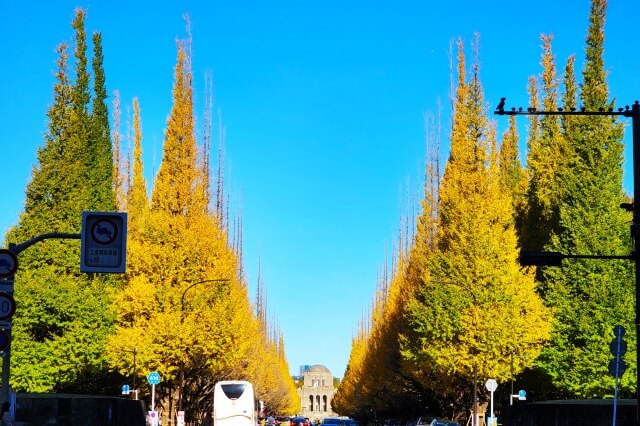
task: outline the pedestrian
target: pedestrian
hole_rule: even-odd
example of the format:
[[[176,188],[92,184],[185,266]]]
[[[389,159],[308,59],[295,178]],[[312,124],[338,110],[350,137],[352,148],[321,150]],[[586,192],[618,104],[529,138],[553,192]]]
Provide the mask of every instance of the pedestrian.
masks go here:
[[[213,424],[212,418],[209,412],[207,411],[205,414],[204,420],[203,422],[203,426],[212,426]]]

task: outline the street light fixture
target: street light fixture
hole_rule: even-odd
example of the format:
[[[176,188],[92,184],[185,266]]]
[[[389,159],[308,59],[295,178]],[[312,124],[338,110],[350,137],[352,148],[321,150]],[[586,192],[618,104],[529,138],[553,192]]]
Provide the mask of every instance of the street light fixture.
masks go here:
[[[181,298],[180,324],[182,325],[184,322],[184,309],[185,297],[188,291],[194,287],[198,285],[206,283],[219,282],[227,282],[231,280],[227,278],[220,278],[218,279],[209,279],[196,282],[189,285],[183,292]],[[180,363],[179,378],[178,407],[178,411],[183,411],[183,398],[184,376],[184,363],[181,359]]]
[[[534,252],[522,251],[519,259],[521,266],[562,266],[562,259],[597,259],[620,260],[633,260],[635,259],[634,255],[592,255],[570,254],[563,254],[559,252]]]
[[[523,397],[520,393],[516,395],[514,392],[514,357],[523,358],[528,358],[528,357],[520,355],[516,355],[514,350],[510,350],[510,368],[511,386],[510,399],[509,397],[510,402],[509,405],[513,405],[513,401],[515,397],[519,400],[525,400],[522,398],[526,398],[527,397]]]
[[[477,323],[477,315],[476,310],[478,306],[478,301],[474,292],[468,284],[456,281],[440,280],[430,280],[431,283],[437,284],[454,285],[467,291],[472,297],[474,304],[474,310],[472,318],[474,330],[476,334],[478,324]],[[478,419],[477,404],[477,360],[476,358],[477,354],[474,354],[473,371],[473,395],[472,408],[473,412],[472,417],[472,426],[479,426],[477,423]]]
[[[616,110],[610,108],[606,111],[603,107],[598,111],[588,111],[584,109],[578,110],[574,108],[567,110],[560,108],[555,111],[538,111],[534,108],[505,110],[504,105],[504,97],[493,114],[500,115],[575,115],[598,116],[621,116],[632,119],[633,169],[633,203],[623,203],[620,207],[632,213],[631,236],[634,242],[635,251],[627,256],[599,256],[563,254],[556,252],[538,252],[537,256],[539,263],[529,263],[525,265],[560,266],[563,258],[625,259],[633,260],[635,264],[635,319],[636,335],[640,337],[640,201],[640,101],[635,101],[631,108],[627,106]],[[636,423],[640,425],[640,371],[636,376],[636,394],[637,398],[636,407]],[[636,339],[636,364],[640,367],[640,339]],[[524,256],[525,262],[532,257]]]
[[[132,382],[132,386],[134,394],[134,399],[137,400],[138,398],[138,390],[136,386],[137,367],[136,360],[137,352],[137,348],[135,348],[131,350],[123,349],[124,352],[131,353],[133,354],[133,367]]]
[[[513,361],[514,363],[514,352],[515,351],[511,350],[510,355],[510,368],[511,384],[511,388],[510,405],[514,404],[513,403],[514,385],[514,384]]]

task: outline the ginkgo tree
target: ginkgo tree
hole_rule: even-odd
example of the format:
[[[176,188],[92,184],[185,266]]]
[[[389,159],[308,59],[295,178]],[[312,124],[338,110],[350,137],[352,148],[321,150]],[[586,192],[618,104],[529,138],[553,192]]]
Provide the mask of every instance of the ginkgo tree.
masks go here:
[[[371,417],[371,412],[390,415],[412,412],[449,415],[452,406],[456,417],[468,412],[472,399],[473,381],[491,378],[504,381],[533,363],[550,334],[550,313],[537,293],[533,271],[521,269],[518,263],[519,247],[515,224],[517,202],[512,198],[523,193],[522,177],[517,162],[517,134],[512,127],[504,149],[498,150],[494,125],[488,121],[480,78],[476,41],[470,79],[466,78],[466,61],[463,42],[458,43],[458,79],[454,102],[450,155],[441,180],[436,160],[428,161],[424,197],[411,247],[405,252],[401,248],[391,278],[374,305],[370,328],[358,334],[354,342],[347,372],[336,397],[337,407],[346,413]],[[403,409],[390,401],[398,398],[404,401]]]
[[[465,57],[462,43],[458,43],[458,81],[453,118],[451,149],[440,188],[435,247],[424,266],[422,282],[407,309],[408,333],[405,337],[404,355],[417,378],[444,396],[459,389],[460,381],[470,383],[474,380],[492,378],[500,381],[511,377],[511,353],[521,354],[513,368],[519,372],[536,357],[549,335],[549,313],[537,293],[533,273],[520,269],[518,262],[518,243],[514,223],[512,191],[505,187],[499,166],[493,125],[488,122],[479,75],[476,38],[475,50],[476,56],[469,81],[465,77]],[[468,385],[455,401],[459,406],[470,405]]]
[[[15,297],[19,308],[16,313],[12,337],[11,386],[19,391],[42,392],[61,391],[91,393],[112,393],[119,378],[110,372],[104,356],[105,339],[113,330],[113,314],[110,309],[110,295],[115,285],[113,277],[79,274],[79,245],[77,241],[54,239],[35,244],[20,254],[20,268],[16,276]],[[84,10],[77,9],[72,20],[73,42],[60,44],[57,49],[58,56],[52,102],[47,112],[47,128],[44,134],[44,145],[38,149],[36,163],[26,190],[25,206],[18,223],[6,235],[6,243],[22,243],[44,233],[56,232],[79,234],[82,210],[115,210],[111,178],[111,156],[108,119],[105,114],[106,82],[103,71],[102,38],[97,32],[93,38],[93,100],[88,68],[89,62]]]
[[[630,396],[636,393],[635,341],[633,265],[629,262],[577,259],[563,264],[563,268],[545,268],[541,275],[541,283],[547,302],[554,310],[553,327],[550,344],[542,353],[539,364],[558,392],[571,397],[596,398],[613,396],[614,379],[606,370],[610,355],[607,350],[615,326],[622,325],[631,331],[627,336],[630,350],[627,356],[629,368],[618,384],[621,394]],[[614,117],[599,115],[584,116],[568,116],[556,123],[552,142],[558,154],[542,156],[535,165],[537,174],[548,174],[551,169],[558,176],[553,184],[556,201],[556,214],[553,231],[546,235],[545,250],[574,254],[606,255],[630,253],[633,249],[628,229],[632,214],[620,208],[620,203],[628,201],[623,189],[623,125]],[[614,101],[609,98],[606,68],[604,64],[604,30],[607,0],[592,0],[586,37],[585,59],[581,82],[577,82],[571,57],[565,69],[563,107],[569,109],[580,105],[589,111],[604,111],[614,107]],[[557,104],[549,89],[542,90],[545,109],[554,109]],[[543,75],[552,68],[550,61],[543,61]],[[550,46],[545,45],[545,57],[549,57]],[[539,189],[530,195],[541,194]]]
[[[141,139],[142,135],[138,100],[134,101],[134,148],[133,169],[126,199],[130,217],[127,283],[114,297],[117,314],[116,332],[109,340],[107,356],[111,365],[123,374],[132,374],[132,358],[123,354],[136,353],[135,375],[143,375],[155,369],[163,378],[158,390],[167,409],[180,408],[186,410],[188,419],[210,407],[211,399],[205,396],[211,393],[215,381],[226,378],[255,380],[267,384],[283,383],[285,388],[267,388],[264,397],[275,401],[275,393],[281,394],[278,407],[295,410],[297,399],[284,357],[283,342],[277,348],[266,340],[265,333],[253,311],[237,253],[231,245],[219,215],[208,208],[208,172],[203,165],[209,160],[199,156],[195,135],[192,77],[189,40],[180,40],[177,45],[177,59],[174,72],[173,105],[167,121],[162,161],[149,200],[143,175]],[[267,359],[274,379],[265,379],[261,372]]]

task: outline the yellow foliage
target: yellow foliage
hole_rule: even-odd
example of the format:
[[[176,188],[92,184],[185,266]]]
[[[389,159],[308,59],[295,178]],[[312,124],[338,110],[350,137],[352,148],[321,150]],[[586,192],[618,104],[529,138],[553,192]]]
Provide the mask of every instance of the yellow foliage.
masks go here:
[[[129,193],[129,225],[126,285],[113,299],[118,321],[116,332],[109,340],[107,358],[113,368],[127,375],[133,374],[133,353],[136,358],[136,376],[141,377],[153,370],[160,372],[164,390],[177,389],[180,370],[184,373],[185,388],[198,381],[208,380],[212,383],[222,378],[246,379],[254,382],[266,398],[278,403],[283,410],[296,411],[300,404],[284,356],[283,342],[279,348],[270,341],[253,312],[246,286],[241,275],[240,260],[230,246],[227,233],[217,216],[207,211],[204,183],[206,171],[197,164],[197,149],[195,144],[190,59],[184,44],[179,43],[173,93],[174,103],[167,125],[162,164],[154,185],[151,206],[146,197],[146,187],[142,177],[141,142],[142,137],[138,103],[134,100],[134,138],[135,142],[133,179]]]
[[[503,380],[510,376],[511,354],[519,354],[513,370],[515,374],[533,363],[550,333],[549,313],[537,294],[532,272],[520,268],[518,262],[519,247],[514,224],[514,195],[523,180],[514,173],[505,180],[505,169],[499,168],[494,126],[487,120],[477,63],[473,65],[470,81],[466,80],[463,44],[458,42],[458,79],[451,136],[451,152],[440,187],[426,189],[413,244],[406,255],[400,251],[390,283],[384,283],[382,294],[376,298],[368,328],[361,329],[353,342],[347,371],[334,400],[335,407],[341,414],[365,417],[372,411],[398,413],[421,401],[417,395],[436,394],[442,407],[449,409],[450,402],[461,413],[469,399],[467,386],[475,377]],[[516,156],[506,150],[503,159]]]

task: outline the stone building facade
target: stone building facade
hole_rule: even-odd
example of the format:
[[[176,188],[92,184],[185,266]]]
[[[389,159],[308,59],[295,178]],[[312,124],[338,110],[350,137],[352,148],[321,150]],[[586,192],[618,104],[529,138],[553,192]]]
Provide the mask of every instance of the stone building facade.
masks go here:
[[[311,418],[311,420],[322,419],[326,417],[334,417],[338,415],[332,410],[331,401],[337,390],[333,385],[333,378],[332,374],[328,368],[322,365],[313,365],[304,373],[303,380],[303,386],[297,389],[301,402],[301,410],[300,415]]]

